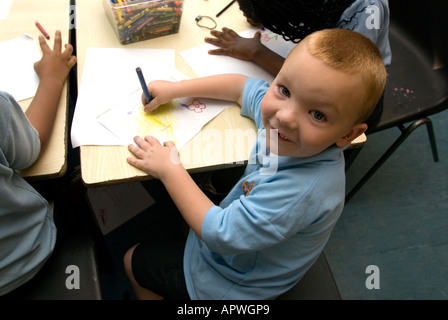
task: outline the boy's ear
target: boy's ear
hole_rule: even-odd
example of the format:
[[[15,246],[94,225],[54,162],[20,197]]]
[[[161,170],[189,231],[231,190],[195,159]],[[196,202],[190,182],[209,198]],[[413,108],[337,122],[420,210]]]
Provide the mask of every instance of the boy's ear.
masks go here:
[[[345,146],[354,140],[366,131],[368,127],[366,123],[362,123],[356,125],[345,135],[338,140],[336,141],[336,145],[341,148]]]

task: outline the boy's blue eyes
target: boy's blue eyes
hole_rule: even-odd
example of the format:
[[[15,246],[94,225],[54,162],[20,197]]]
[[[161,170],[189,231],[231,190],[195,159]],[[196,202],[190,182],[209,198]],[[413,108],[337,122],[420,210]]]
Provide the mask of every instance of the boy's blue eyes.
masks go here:
[[[319,121],[323,121],[327,119],[325,117],[321,112],[313,110],[312,112],[311,110],[312,116],[313,116],[315,120]],[[290,97],[290,92],[286,87],[282,86],[280,86],[280,91],[283,96]]]
[[[282,95],[289,97],[290,95],[290,94],[289,90],[285,87],[281,86],[283,87],[280,88]]]
[[[325,116],[321,113],[318,111],[313,111],[312,114],[313,112],[313,116],[316,120],[321,121],[325,120]]]

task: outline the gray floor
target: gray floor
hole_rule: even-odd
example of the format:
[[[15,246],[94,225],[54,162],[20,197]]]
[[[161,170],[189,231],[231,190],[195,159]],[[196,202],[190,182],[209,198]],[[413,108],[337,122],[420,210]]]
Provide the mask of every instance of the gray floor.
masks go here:
[[[351,200],[347,204],[325,250],[326,255],[343,299],[448,299],[448,110],[430,118],[434,124],[440,160],[437,164],[433,160],[425,127],[418,128]],[[366,145],[347,174],[347,184],[349,189],[358,180],[399,134],[399,129],[392,129],[369,136]],[[366,289],[366,279],[371,275],[365,271],[368,265],[376,265],[379,269],[379,289]]]

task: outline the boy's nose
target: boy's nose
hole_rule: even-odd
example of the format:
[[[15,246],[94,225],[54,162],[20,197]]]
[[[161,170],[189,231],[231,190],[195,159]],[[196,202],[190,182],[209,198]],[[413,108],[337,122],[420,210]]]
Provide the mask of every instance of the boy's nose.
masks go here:
[[[298,128],[297,114],[294,112],[288,109],[284,108],[284,109],[278,111],[276,115],[277,118],[280,124],[285,127],[289,129],[294,130]]]

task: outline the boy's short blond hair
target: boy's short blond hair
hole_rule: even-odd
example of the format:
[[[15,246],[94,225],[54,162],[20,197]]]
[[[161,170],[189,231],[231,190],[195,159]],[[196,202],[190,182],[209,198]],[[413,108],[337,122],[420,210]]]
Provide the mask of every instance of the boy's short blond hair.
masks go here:
[[[369,39],[365,36],[357,32],[343,29],[326,29],[312,33],[300,42],[306,45],[308,52],[333,68],[347,73],[352,75],[359,76],[365,90],[365,100],[360,106],[360,114],[357,122],[364,122],[374,109],[384,91],[387,75],[382,57],[376,45]]]

